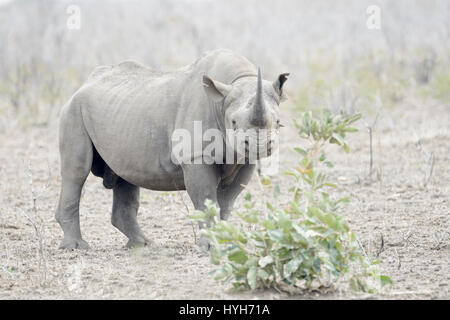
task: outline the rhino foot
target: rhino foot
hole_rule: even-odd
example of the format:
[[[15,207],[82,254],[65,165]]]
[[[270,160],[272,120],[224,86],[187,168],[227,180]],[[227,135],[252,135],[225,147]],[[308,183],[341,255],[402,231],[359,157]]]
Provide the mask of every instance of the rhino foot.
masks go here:
[[[59,248],[61,249],[72,250],[77,249],[84,250],[88,250],[89,248],[89,246],[87,242],[82,239],[77,239],[79,240],[63,240]]]
[[[150,244],[150,241],[144,237],[139,237],[137,238],[129,239],[125,247],[131,249],[131,248],[135,248],[147,246]]]

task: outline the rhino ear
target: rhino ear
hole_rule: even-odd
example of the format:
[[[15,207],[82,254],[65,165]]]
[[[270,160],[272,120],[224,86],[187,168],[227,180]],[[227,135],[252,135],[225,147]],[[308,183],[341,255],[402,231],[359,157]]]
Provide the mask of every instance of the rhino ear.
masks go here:
[[[283,86],[284,84],[287,80],[290,73],[283,73],[279,75],[276,81],[274,81],[273,86],[275,90],[278,94],[280,97],[281,102],[287,100],[287,96],[285,94],[283,90]]]
[[[213,80],[207,76],[205,74],[203,77],[203,84],[208,95],[209,96],[216,102],[220,102],[221,101],[228,95],[231,90],[232,86],[231,85],[227,85],[218,81]]]

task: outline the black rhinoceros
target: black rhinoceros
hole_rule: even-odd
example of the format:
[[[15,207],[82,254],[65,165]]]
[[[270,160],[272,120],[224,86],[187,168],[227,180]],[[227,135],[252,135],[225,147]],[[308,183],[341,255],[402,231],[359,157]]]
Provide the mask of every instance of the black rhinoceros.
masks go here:
[[[241,163],[231,160],[187,163],[174,161],[172,154],[173,143],[172,136],[177,129],[193,132],[195,122],[201,122],[204,129],[231,130],[264,129],[277,134],[279,126],[279,103],[284,100],[283,85],[287,78],[287,73],[280,74],[274,82],[262,80],[261,74],[254,65],[245,58],[228,50],[216,50],[205,54],[192,64],[171,72],[158,72],[134,62],[123,62],[116,66],[102,66],[95,69],[86,82],[70,99],[61,111],[59,138],[62,184],[56,218],[64,232],[61,248],[72,249],[88,249],[88,244],[82,239],[79,220],[79,205],[82,188],[89,172],[103,178],[104,186],[113,190],[112,224],[128,237],[127,247],[146,244],[147,240],[137,222],[137,215],[139,204],[139,187],[164,191],[186,190],[196,209],[204,210],[206,198],[216,202],[220,208],[220,218],[227,218],[236,198],[251,178],[255,165],[247,161]],[[267,145],[269,155],[273,140],[269,139]],[[227,148],[225,137],[221,142]]]

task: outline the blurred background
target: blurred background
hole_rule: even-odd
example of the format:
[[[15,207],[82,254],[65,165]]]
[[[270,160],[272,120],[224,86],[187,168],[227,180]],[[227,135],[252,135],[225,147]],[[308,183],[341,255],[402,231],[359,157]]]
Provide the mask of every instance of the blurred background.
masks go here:
[[[90,71],[97,65],[112,65],[132,58],[154,69],[169,70],[181,67],[194,61],[205,51],[220,48],[229,48],[245,56],[262,68],[264,77],[270,79],[282,72],[291,72],[288,88],[291,106],[297,109],[334,108],[356,108],[368,110],[391,107],[413,93],[448,102],[450,82],[450,2],[446,0],[421,1],[417,0],[375,1],[354,0],[332,1],[284,0],[280,1],[252,0],[241,1],[189,0],[115,1],[111,0],[87,1],[0,0],[0,132],[17,126],[44,125],[56,120],[58,111],[87,77]],[[366,11],[374,3],[380,10],[379,30],[367,26],[371,14]]]

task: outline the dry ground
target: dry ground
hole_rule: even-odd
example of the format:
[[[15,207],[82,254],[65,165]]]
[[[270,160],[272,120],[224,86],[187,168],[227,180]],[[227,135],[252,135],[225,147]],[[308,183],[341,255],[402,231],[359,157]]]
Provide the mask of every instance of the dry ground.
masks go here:
[[[360,295],[344,290],[324,295],[289,296],[275,292],[259,292],[236,294],[226,292],[227,286],[217,283],[207,275],[213,268],[208,257],[197,252],[194,246],[194,230],[187,216],[187,207],[193,209],[185,192],[165,193],[142,190],[139,221],[147,235],[154,242],[149,247],[135,250],[124,250],[125,237],[110,224],[112,192],[103,188],[101,179],[89,176],[85,187],[81,205],[81,222],[83,235],[92,247],[90,251],[65,252],[57,249],[63,233],[54,218],[60,185],[56,126],[6,130],[0,137],[0,299],[88,299],[92,298],[109,299],[215,299],[264,298],[268,299],[303,298],[386,298],[390,299],[433,298],[448,299],[450,282],[450,245],[449,192],[450,170],[450,106],[426,101],[409,101],[404,102],[393,111],[386,110],[381,114],[374,139],[374,172],[371,180],[367,178],[369,169],[369,150],[368,135],[361,120],[361,131],[348,138],[352,151],[349,155],[332,148],[329,155],[336,164],[332,175],[343,185],[342,192],[352,195],[352,200],[344,215],[368,252],[375,253],[380,247],[381,234],[384,240],[384,249],[380,254],[382,272],[391,276],[395,285],[372,296]],[[284,123],[288,125],[281,138],[281,171],[296,164],[295,153],[289,150],[298,140],[290,120],[295,114],[286,109]],[[290,181],[286,177],[279,176],[273,178],[285,191]],[[434,155],[433,175],[425,188],[424,183],[431,167],[430,152]],[[248,187],[256,195],[261,193],[256,177]],[[367,116],[365,120],[369,123],[373,117]]]

